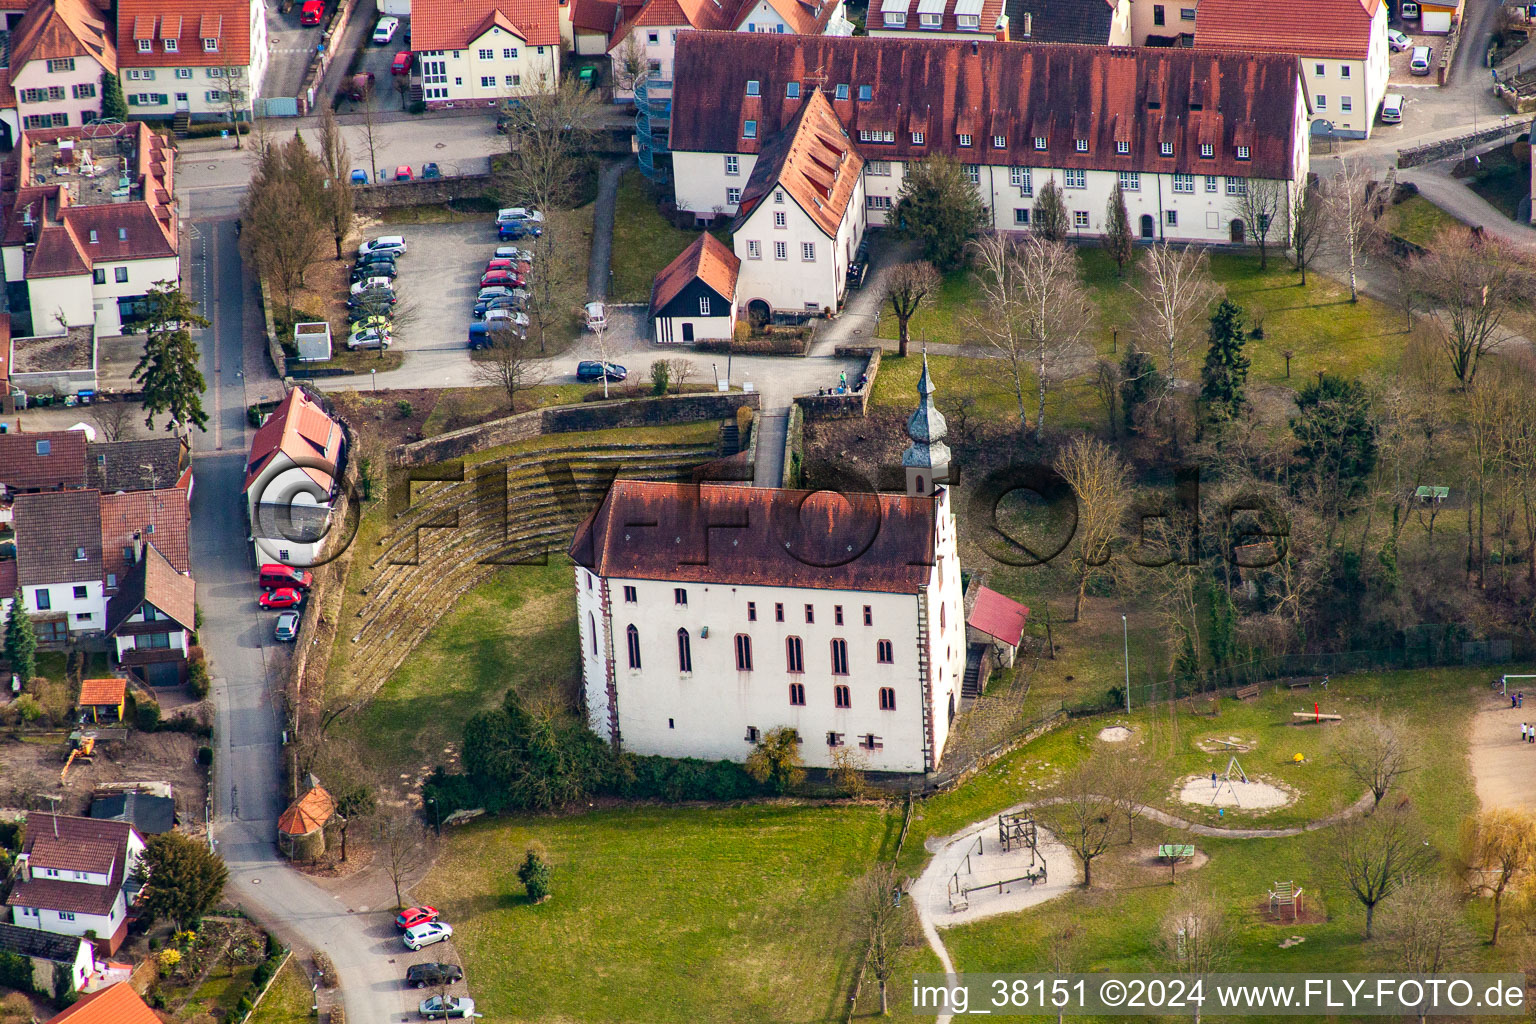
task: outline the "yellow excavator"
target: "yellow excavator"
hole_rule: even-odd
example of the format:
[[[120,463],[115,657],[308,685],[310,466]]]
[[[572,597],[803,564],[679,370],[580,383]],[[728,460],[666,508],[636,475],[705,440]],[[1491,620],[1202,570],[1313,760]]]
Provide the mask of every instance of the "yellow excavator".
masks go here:
[[[68,774],[73,764],[78,760],[84,763],[89,763],[93,762],[95,744],[98,736],[94,733],[83,733],[72,737],[76,744],[71,750],[61,773],[60,781],[61,785],[66,783]]]

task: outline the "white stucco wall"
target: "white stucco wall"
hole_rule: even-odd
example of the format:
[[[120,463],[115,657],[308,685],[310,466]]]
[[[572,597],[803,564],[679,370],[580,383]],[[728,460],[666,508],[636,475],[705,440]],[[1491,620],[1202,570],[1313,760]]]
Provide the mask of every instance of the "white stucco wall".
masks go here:
[[[530,46],[520,37],[494,26],[464,49],[424,51],[417,56],[420,61],[442,62],[443,71],[428,83],[423,63],[423,90],[427,104],[440,106],[454,102],[491,103],[503,98],[550,90],[558,80],[560,47],[556,45]]]
[[[263,523],[257,508],[258,503],[267,503],[330,507],[329,498],[304,470],[297,468],[284,454],[278,453],[247,491],[246,498],[254,549],[258,563],[280,562],[292,566],[303,567],[313,564],[324,544],[324,536],[314,542],[283,537],[280,523]]]
[[[1142,46],[1149,35],[1171,37],[1195,32],[1195,14],[1199,0],[1129,0],[1129,30],[1131,45]],[[1163,25],[1156,24],[1160,8]]]
[[[774,189],[733,236],[733,249],[741,261],[737,287],[737,309],[744,309],[751,300],[763,300],[776,310],[837,309],[846,288],[846,268],[863,234],[866,221],[862,178],[856,185],[836,238],[829,237],[784,189]],[[804,245],[814,246],[814,259],[805,259]],[[776,213],[784,213],[785,227],[776,226]],[[777,245],[783,244],[784,259],[779,258]]]
[[[654,330],[655,341],[660,344],[685,344],[691,341],[732,338],[734,333],[736,319],[733,306],[716,302],[715,306],[724,305],[728,315],[716,316],[677,316],[656,318]],[[692,338],[684,338],[684,325],[692,325]]]
[[[16,94],[17,108],[23,126],[28,127],[27,117],[60,114],[67,114],[67,126],[77,127],[84,123],[83,115],[88,112],[95,118],[101,108],[101,78],[103,70],[102,65],[88,56],[73,57],[74,70],[50,71],[48,60],[32,60],[16,72],[10,82]],[[22,97],[28,89],[63,89],[63,98],[24,101]],[[89,89],[90,96],[80,97],[75,95],[77,87]]]
[[[118,302],[119,297],[144,295],[149,292],[155,283],[162,281],[178,282],[179,262],[174,256],[154,259],[115,262],[97,261],[93,269],[102,273],[93,275],[91,291],[95,322],[99,336],[116,336],[122,334],[122,323]],[[127,271],[127,280],[121,282],[117,280],[119,267]],[[97,276],[103,279],[102,283],[94,283]]]
[[[38,335],[63,334],[63,329],[59,322],[61,316],[71,327],[91,325],[95,319],[92,291],[91,274],[73,275],[31,279],[27,281],[29,301],[33,319],[33,332]]]
[[[237,115],[249,113],[255,90],[252,86],[251,69],[246,67],[188,67],[174,64],[174,55],[166,55],[168,63],[160,67],[123,69],[120,74],[130,116],[168,118],[181,110],[203,120],[229,120],[230,104],[225,92],[228,82],[226,70],[234,73],[236,90],[242,93],[235,105]],[[145,93],[165,96],[164,103],[142,101]],[[259,67],[264,75],[268,52],[262,47]]]
[[[29,611],[36,615],[68,613],[68,629],[72,632],[104,631],[106,627],[106,602],[102,579],[22,587]],[[47,591],[48,608],[44,608],[39,594]],[[76,588],[82,588],[85,596],[77,596]]]

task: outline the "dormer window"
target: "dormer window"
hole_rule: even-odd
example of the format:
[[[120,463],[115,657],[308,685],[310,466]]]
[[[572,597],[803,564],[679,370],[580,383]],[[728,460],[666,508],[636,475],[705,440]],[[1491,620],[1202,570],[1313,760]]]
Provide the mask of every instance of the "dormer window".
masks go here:
[[[760,82],[757,80],[748,80],[746,84],[746,95],[750,97],[760,96]]]
[[[1130,151],[1130,146],[1128,141],[1118,140],[1116,142],[1116,153],[1120,155],[1127,155]]]
[[[1214,145],[1202,143],[1200,147],[1200,156],[1204,159],[1210,159],[1214,157]]]
[[[920,131],[915,131],[911,133],[912,144],[920,146],[925,144],[925,133]]]
[[[178,49],[178,40],[174,38],[166,38],[162,40],[165,53],[175,53]]]
[[[962,147],[970,147],[972,144],[972,135],[964,133],[960,133],[958,136],[958,144]]]
[[[86,561],[86,547],[77,547],[75,553],[75,561]]]
[[[800,94],[800,83],[796,82],[790,82],[786,84],[786,98],[799,98]]]
[[[205,52],[217,52],[218,48],[218,40],[215,38],[203,38],[203,48]]]
[[[1246,160],[1250,159],[1250,148],[1247,146],[1238,146],[1236,149],[1236,157],[1240,160]]]
[[[844,83],[835,85],[835,99],[840,100],[845,100],[849,99],[850,93],[848,84]]]
[[[137,39],[137,50],[141,53],[148,53],[152,52],[153,41],[150,39]]]
[[[928,29],[937,29],[941,27],[942,23],[942,13],[920,13],[920,21],[921,27]]]
[[[89,242],[92,244],[97,244],[99,240],[97,229],[91,229],[89,232]]]
[[[1008,148],[1005,135],[993,135],[993,147],[1000,150]]]
[[[1164,142],[1160,144],[1160,155],[1163,157],[1170,157],[1174,156],[1174,145],[1170,142]]]
[[[1044,136],[1037,136],[1034,137],[1034,149],[1037,151],[1043,151],[1047,149],[1047,138]]]
[[[860,85],[858,89],[858,99],[861,101],[870,101],[872,98],[872,85]]]
[[[757,136],[757,121],[753,119],[749,119],[744,122],[742,135],[744,139],[755,139]]]
[[[978,31],[980,27],[978,15],[957,15],[957,27],[962,30]]]
[[[1077,153],[1088,153],[1088,140],[1084,139],[1077,139],[1075,142],[1075,149]]]

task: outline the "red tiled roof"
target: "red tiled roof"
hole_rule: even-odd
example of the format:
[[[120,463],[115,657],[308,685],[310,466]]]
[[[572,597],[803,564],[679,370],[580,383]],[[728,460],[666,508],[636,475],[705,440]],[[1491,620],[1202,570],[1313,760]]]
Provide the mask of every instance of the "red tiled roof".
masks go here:
[[[570,548],[571,557],[603,577],[902,593],[917,593],[931,577],[936,532],[934,499],[882,494],[836,494],[783,489],[618,480],[577,530]]]
[[[29,279],[88,274],[92,268],[66,226],[44,226],[37,234],[36,246],[26,262],[25,277]]]
[[[278,821],[278,831],[284,834],[296,836],[307,835],[323,827],[335,813],[335,801],[323,787],[315,786],[282,813]]]
[[[659,274],[654,282],[650,308],[653,315],[670,303],[689,282],[696,279],[700,280],[728,302],[733,302],[740,260],[725,244],[711,234],[704,232]]]
[[[1303,57],[1322,57],[1365,60],[1369,52],[1374,16],[1382,0],[1308,0],[1304,8],[1295,9],[1293,17],[1277,17],[1275,6],[1255,0],[1200,0],[1196,15],[1195,47],[1211,50],[1297,54]]]
[[[126,680],[121,678],[106,678],[81,680],[81,692],[77,704],[81,706],[116,706],[124,703],[126,694]]]
[[[46,1024],[161,1024],[159,1019],[128,982],[121,982],[82,997],[70,1007],[49,1020]]]
[[[864,161],[823,93],[817,87],[805,103],[797,118],[775,137],[767,140],[742,192],[735,225],[741,226],[768,194],[781,187],[828,236],[835,238],[858,182]]]
[[[27,833],[22,852],[27,854],[34,866],[105,873],[125,861],[128,839],[133,830],[127,823],[99,819],[32,812],[27,817]]]
[[[557,0],[432,0],[412,12],[412,45],[415,50],[464,49],[495,27],[519,36],[527,45],[559,45],[559,5]]]
[[[86,473],[86,434],[78,429],[29,433],[0,434],[0,485],[11,491],[38,489],[84,488],[87,484]],[[48,454],[38,454],[39,441],[47,441]]]
[[[246,477],[242,490],[248,489],[279,451],[294,460],[324,460],[334,466],[339,455],[342,435],[340,428],[301,388],[294,388],[255,434],[248,459]],[[303,471],[328,492],[333,483],[332,477],[317,466],[305,465]]]
[[[125,580],[133,564],[132,555],[124,556],[124,549],[131,550],[136,539],[156,547],[179,573],[190,572],[189,513],[186,490],[181,488],[163,488],[158,490],[120,493],[102,493],[101,498],[101,537],[104,572],[115,576],[119,582]]]
[[[791,32],[804,35],[820,34],[832,17],[838,5],[837,0],[822,0],[816,3],[808,3],[803,0],[764,0],[785,22]],[[738,29],[751,17],[759,0],[743,0],[732,27]],[[988,0],[1001,6],[1002,0]]]
[[[185,630],[195,629],[195,583],[190,576],[179,573],[153,544],[148,544],[142,560],[131,568],[126,577],[121,580],[118,592],[107,603],[107,633],[112,635],[146,602],[165,614]]]
[[[16,107],[17,103],[14,89],[11,84],[11,73],[9,67],[0,68],[0,109],[12,109]]]
[[[573,0],[571,17],[573,28],[584,31],[599,32],[607,35],[613,32],[618,23],[621,9],[619,4],[608,0]]]
[[[966,624],[1011,646],[1018,646],[1028,615],[1028,608],[982,585],[978,590],[976,601]]]
[[[250,6],[247,0],[198,0],[197,4],[183,0],[118,0],[117,35],[120,47],[119,64],[124,67],[219,66],[248,67],[251,63]],[[204,38],[218,39],[218,51],[206,53],[203,43]],[[166,38],[176,38],[177,52],[165,53],[162,41]],[[139,52],[138,39],[151,39],[153,44],[150,53]]]
[[[13,599],[17,586],[17,562],[13,559],[0,560],[0,598]]]
[[[759,153],[773,134],[792,122],[802,102],[785,96],[787,82],[809,83],[814,75],[829,83],[872,87],[870,101],[832,100],[832,107],[853,140],[863,131],[892,132],[892,144],[859,143],[859,151],[869,159],[914,160],[941,151],[967,163],[1109,170],[1152,170],[1290,180],[1294,172],[1295,113],[1300,101],[1299,61],[1293,56],[1213,52],[1174,48],[1137,48],[906,38],[800,36],[758,33],[689,32],[677,38],[670,144],[674,152]],[[1254,125],[1249,160],[1237,161],[1235,136],[1242,124]],[[742,121],[758,120],[758,140],[742,139]],[[1211,140],[1216,150],[1211,160],[1198,157],[1201,139]],[[1116,153],[1116,134],[1128,136],[1129,153]],[[1175,142],[1175,156],[1160,157],[1161,141]],[[760,97],[744,95],[749,80],[760,82]],[[973,135],[973,147],[959,147],[960,134]],[[1046,150],[1034,150],[1035,136],[1047,139]],[[1088,141],[1088,153],[1076,152],[1076,139]],[[1004,136],[1004,148],[992,147],[993,134]],[[923,144],[912,142],[912,131],[923,132]]]
[[[985,0],[978,14],[978,27],[974,29],[961,29],[958,23],[956,9],[959,0],[945,0],[940,25],[935,30],[921,26],[918,0],[910,0],[904,27],[894,28],[885,26],[879,0],[871,6],[868,15],[870,28],[877,32],[904,32],[918,33],[939,31],[952,33],[965,32],[972,34],[979,40],[986,41],[1004,38],[999,34],[998,23],[1004,13],[1004,0]],[[1009,24],[1008,38],[1017,38],[1022,26]],[[1096,0],[1102,6],[1109,6],[1102,0]],[[1107,42],[1107,36],[1101,42]]]
[[[107,72],[115,74],[117,70],[115,47],[101,11],[84,0],[51,0],[51,2],[38,2],[30,6],[11,35],[10,66],[19,69],[31,61],[70,57],[89,57],[100,63]]]

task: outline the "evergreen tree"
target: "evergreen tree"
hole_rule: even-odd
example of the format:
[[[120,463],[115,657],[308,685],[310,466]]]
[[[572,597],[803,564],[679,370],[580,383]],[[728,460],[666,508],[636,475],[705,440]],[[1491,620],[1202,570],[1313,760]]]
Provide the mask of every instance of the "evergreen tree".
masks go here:
[[[1314,382],[1301,389],[1297,396],[1298,415],[1290,420],[1290,425],[1297,442],[1297,464],[1291,476],[1299,486],[1313,490],[1330,512],[1337,514],[1357,491],[1375,467],[1379,455],[1369,395],[1361,383],[1324,373]]]
[[[120,80],[116,74],[104,71],[101,84],[102,104],[100,115],[103,119],[127,120],[128,111]]]
[[[1120,391],[1122,412],[1126,431],[1131,434],[1137,430],[1136,415],[1139,408],[1163,390],[1164,380],[1151,356],[1130,344],[1122,361]]]
[[[965,176],[959,163],[945,156],[935,155],[909,165],[890,219],[899,236],[923,242],[923,258],[942,270],[953,269],[961,264],[968,244],[986,224],[987,214],[976,188]]]
[[[181,833],[167,832],[150,837],[143,855],[133,877],[144,885],[139,901],[140,913],[151,921],[161,917],[171,920],[179,932],[194,926],[221,900],[227,877],[227,868],[220,857],[208,849],[207,845]]]
[[[1205,422],[1217,426],[1236,420],[1246,406],[1245,390],[1250,361],[1244,353],[1246,330],[1242,308],[1228,300],[1223,300],[1212,315],[1208,332],[1209,346],[1202,373],[1201,405]]]
[[[550,896],[550,868],[543,854],[543,849],[536,844],[527,849],[523,863],[519,867],[517,872],[519,880],[524,884],[530,903],[541,903]]]
[[[197,312],[194,303],[171,281],[155,282],[145,299],[146,339],[144,353],[134,369],[133,378],[142,388],[144,405],[147,412],[146,425],[153,428],[155,415],[169,414],[167,429],[195,426],[206,431],[207,415],[202,408],[201,396],[206,384],[199,368],[200,353],[190,334],[191,327],[207,327],[209,322]]]
[[[19,587],[15,593],[5,628],[4,653],[13,673],[25,683],[36,674],[35,657],[37,642],[34,628],[28,615],[22,592]]]
[[[1121,275],[1126,264],[1131,261],[1134,253],[1134,242],[1122,188],[1117,180],[1107,201],[1105,234],[1103,244],[1105,249],[1117,266],[1117,276]]]
[[[1031,215],[1031,233],[1052,242],[1065,241],[1070,232],[1069,217],[1062,190],[1053,179],[1047,181],[1038,193]]]

